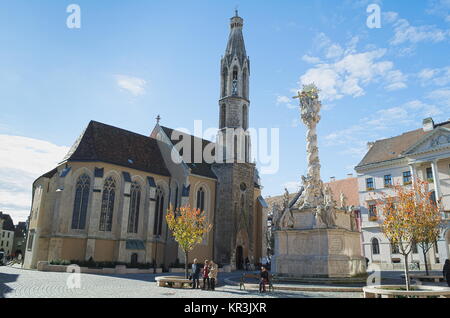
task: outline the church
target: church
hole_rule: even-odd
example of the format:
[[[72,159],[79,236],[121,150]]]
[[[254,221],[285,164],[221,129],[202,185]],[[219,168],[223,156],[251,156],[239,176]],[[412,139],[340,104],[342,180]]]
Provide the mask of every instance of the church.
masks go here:
[[[249,124],[249,87],[250,63],[245,48],[243,33],[243,20],[237,13],[231,18],[230,33],[226,50],[220,65],[221,92],[218,105],[219,121],[218,137],[215,143],[162,126],[158,117],[156,125],[146,136],[98,122],[91,121],[56,168],[40,177],[33,183],[32,204],[29,219],[29,232],[24,262],[24,268],[36,268],[38,261],[66,260],[108,262],[121,262],[135,264],[153,263],[166,268],[177,262],[185,263],[184,254],[173,239],[164,218],[170,205],[177,207],[188,205],[205,211],[208,222],[213,225],[212,229],[190,255],[188,263],[195,258],[212,260],[221,265],[231,265],[231,269],[242,268],[244,262],[257,263],[266,255],[265,235],[267,223],[267,206],[261,195],[262,189],[255,164],[251,162]],[[179,147],[180,140],[199,146],[189,153]],[[207,149],[212,150],[214,160],[198,159],[198,154]]]

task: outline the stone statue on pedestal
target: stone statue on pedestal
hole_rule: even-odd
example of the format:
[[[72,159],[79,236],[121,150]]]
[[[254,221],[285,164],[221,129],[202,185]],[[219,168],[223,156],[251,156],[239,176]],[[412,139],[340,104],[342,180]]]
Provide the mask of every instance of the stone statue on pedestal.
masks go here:
[[[276,220],[277,228],[273,233],[274,237],[274,255],[272,259],[273,271],[280,277],[299,278],[309,278],[324,277],[330,278],[351,277],[365,272],[365,259],[361,256],[360,243],[360,234],[357,230],[352,206],[347,208],[346,198],[342,193],[337,203],[334,199],[330,187],[323,184],[320,174],[321,167],[320,163],[316,129],[321,118],[319,114],[321,107],[318,95],[318,89],[313,85],[306,85],[296,98],[300,100],[301,117],[307,129],[307,172],[306,176],[302,176],[302,187],[289,203],[289,193],[285,190],[283,203],[275,214],[279,216]]]

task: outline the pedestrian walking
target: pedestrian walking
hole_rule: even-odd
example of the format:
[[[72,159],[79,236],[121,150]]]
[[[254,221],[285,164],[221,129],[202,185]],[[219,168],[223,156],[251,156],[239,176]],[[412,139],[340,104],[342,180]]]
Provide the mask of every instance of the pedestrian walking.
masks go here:
[[[215,261],[211,261],[209,270],[210,270],[209,274],[210,286],[210,290],[214,291],[216,285],[218,273],[218,265],[213,262]]]
[[[191,272],[192,280],[193,280],[192,287],[193,289],[200,288],[200,281],[199,281],[201,269],[201,265],[199,264],[197,259],[194,259],[192,266]]]
[[[205,290],[209,290],[210,288],[209,271],[210,273],[209,264],[208,260],[205,260],[204,266],[202,271],[203,283],[203,289]]]
[[[443,275],[446,280],[449,287],[450,287],[450,261],[448,258],[445,262],[443,269]]]
[[[266,292],[266,290],[265,285],[269,283],[269,274],[267,270],[263,265],[261,268],[260,276],[259,293]]]

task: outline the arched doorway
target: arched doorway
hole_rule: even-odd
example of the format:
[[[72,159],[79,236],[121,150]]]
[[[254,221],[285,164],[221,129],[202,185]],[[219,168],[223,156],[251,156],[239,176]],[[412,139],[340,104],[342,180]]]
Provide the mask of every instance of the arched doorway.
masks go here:
[[[242,246],[238,246],[236,250],[236,268],[239,270],[243,270],[244,268],[243,250],[243,248]]]

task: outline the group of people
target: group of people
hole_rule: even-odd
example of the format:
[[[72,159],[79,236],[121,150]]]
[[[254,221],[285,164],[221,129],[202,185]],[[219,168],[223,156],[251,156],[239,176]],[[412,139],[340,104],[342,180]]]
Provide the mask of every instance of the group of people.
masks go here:
[[[214,261],[210,261],[206,260],[203,266],[199,263],[197,259],[194,259],[192,266],[192,270],[191,277],[193,282],[192,285],[192,289],[201,289],[200,282],[200,277],[203,278],[203,290],[210,290],[214,291],[216,285],[218,273],[218,265],[214,263]]]

